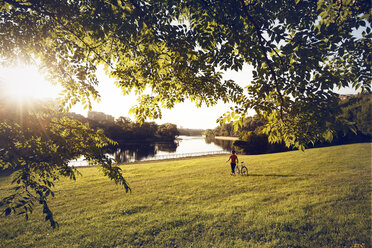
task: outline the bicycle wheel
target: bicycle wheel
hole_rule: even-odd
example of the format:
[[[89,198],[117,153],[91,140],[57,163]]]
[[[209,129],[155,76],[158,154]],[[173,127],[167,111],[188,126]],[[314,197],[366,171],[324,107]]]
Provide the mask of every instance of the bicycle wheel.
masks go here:
[[[235,167],[235,174],[240,174],[241,172],[241,171],[238,165]]]
[[[248,176],[248,171],[247,167],[243,166],[241,168],[241,174],[244,176]]]

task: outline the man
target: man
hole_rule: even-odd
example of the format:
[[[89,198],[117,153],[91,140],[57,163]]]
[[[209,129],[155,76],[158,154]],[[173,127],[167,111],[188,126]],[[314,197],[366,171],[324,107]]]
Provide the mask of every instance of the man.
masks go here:
[[[235,154],[235,152],[233,149],[232,153],[229,158],[226,162],[228,162],[230,159],[231,163],[231,175],[235,175],[235,169],[236,165],[238,162],[238,158]]]

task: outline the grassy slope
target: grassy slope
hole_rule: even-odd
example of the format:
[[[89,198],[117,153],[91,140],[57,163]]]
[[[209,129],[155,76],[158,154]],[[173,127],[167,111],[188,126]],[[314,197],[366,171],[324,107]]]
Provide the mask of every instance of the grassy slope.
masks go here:
[[[238,156],[248,165],[250,177],[229,176],[229,166],[225,163],[227,156],[219,156],[126,165],[122,167],[133,190],[130,195],[99,174],[96,168],[88,168],[80,169],[83,175],[75,182],[64,180],[57,184],[55,197],[50,204],[60,225],[59,229],[53,230],[42,220],[40,207],[36,209],[28,222],[18,216],[0,217],[0,247],[136,247],[140,246],[149,247],[350,247],[370,247],[371,221],[371,144],[356,144],[350,145],[265,155],[247,156]],[[4,196],[10,187],[8,178],[0,178],[0,197]]]

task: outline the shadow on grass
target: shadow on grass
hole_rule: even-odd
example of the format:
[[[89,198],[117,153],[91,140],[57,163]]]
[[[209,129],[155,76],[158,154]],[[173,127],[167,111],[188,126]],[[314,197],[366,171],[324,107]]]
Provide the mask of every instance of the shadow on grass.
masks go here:
[[[256,177],[302,177],[304,176],[309,177],[316,176],[316,174],[303,174],[299,175],[289,174],[285,175],[281,174],[248,174],[248,178],[249,176]]]
[[[15,171],[7,170],[0,170],[0,177],[5,177],[3,178],[8,177]]]

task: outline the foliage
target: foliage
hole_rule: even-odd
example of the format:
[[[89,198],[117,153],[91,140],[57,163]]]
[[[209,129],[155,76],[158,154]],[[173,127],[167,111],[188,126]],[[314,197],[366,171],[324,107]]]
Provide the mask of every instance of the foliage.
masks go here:
[[[341,116],[347,120],[355,125],[357,132],[364,135],[372,137],[372,94],[363,94],[356,97],[352,97],[345,101],[341,103],[342,112]]]
[[[98,83],[95,73],[98,64],[104,64],[107,73],[117,79],[116,85],[126,94],[134,90],[139,96],[138,105],[133,107],[132,111],[141,123],[147,118],[161,118],[161,107],[170,108],[188,98],[200,106],[204,103],[208,106],[216,104],[219,100],[236,103],[235,107],[220,120],[228,123],[233,120],[236,126],[242,126],[249,109],[254,109],[266,123],[264,131],[269,137],[270,142],[283,142],[288,146],[293,145],[300,147],[323,138],[332,139],[334,128],[328,123],[334,123],[338,112],[337,97],[333,89],[349,85],[355,89],[370,90],[371,72],[371,2],[362,0],[343,0],[339,1],[323,0],[314,1],[296,0],[255,0],[212,1],[200,0],[147,0],[112,1],[2,0],[0,7],[0,58],[8,65],[18,58],[26,60],[37,60],[53,82],[61,84],[65,89],[61,103],[67,108],[79,100],[88,108],[92,99],[100,99],[95,87]],[[253,66],[253,80],[245,83],[247,92],[231,80],[222,80],[223,70],[240,70],[245,63]]]
[[[24,215],[27,220],[32,210],[35,202],[42,205],[46,220],[54,227],[58,225],[48,204],[49,197],[54,195],[52,188],[61,177],[66,177],[75,181],[78,171],[74,168],[69,166],[69,162],[82,156],[92,164],[98,165],[105,175],[112,179],[115,183],[123,186],[126,191],[131,190],[121,172],[120,168],[113,164],[112,160],[105,155],[104,147],[113,142],[104,135],[103,130],[94,130],[90,128],[89,124],[70,119],[43,103],[39,105],[33,104],[12,107],[4,103],[5,108],[0,110],[0,171],[7,170],[12,172],[12,183],[16,185],[12,194],[3,198],[0,202],[0,207],[5,215],[13,214]]]
[[[226,165],[227,155],[127,164],[121,167],[130,180],[134,192],[128,197],[122,197],[122,190],[109,182],[93,168],[78,168],[83,176],[73,183],[64,178],[56,187],[56,196],[50,203],[60,223],[60,228],[54,231],[39,221],[37,210],[27,223],[17,215],[12,218],[0,217],[0,246],[9,248],[28,247],[167,247],[282,247],[372,247],[370,236],[372,226],[371,205],[371,143],[364,143],[323,148],[272,154],[250,156],[237,154],[249,169],[249,177],[233,177],[229,175],[229,164]],[[10,178],[0,177],[0,192],[9,193]]]
[[[264,123],[258,115],[255,115],[251,117],[247,117],[244,121],[244,125],[242,127],[240,131],[253,131],[257,130],[264,125]]]
[[[323,138],[319,138],[318,142],[312,144],[308,144],[309,147],[315,147],[335,145],[346,144],[361,142],[370,142],[372,137],[371,128],[372,124],[371,117],[371,111],[372,101],[371,94],[360,94],[352,96],[345,101],[339,101],[339,106],[341,111],[336,118],[336,123],[332,123],[334,131],[332,140],[327,140]],[[262,132],[262,122],[257,115],[251,119],[251,122],[245,124],[245,126],[239,132],[239,138],[241,139],[233,144],[238,147],[240,147],[237,149],[246,154],[254,154],[275,152],[286,151],[285,147],[280,143],[269,144],[267,135]]]
[[[248,154],[261,154],[279,152],[287,151],[289,149],[282,143],[269,143],[267,134],[258,133],[253,131],[242,131],[240,135],[240,140],[235,141],[233,145],[238,149],[236,149],[239,153]]]
[[[371,108],[372,104],[371,99],[371,94],[358,94],[351,97],[345,101],[340,101],[339,105],[342,112],[338,116],[339,121],[339,125],[335,126],[334,131],[335,134],[334,137],[328,144],[334,145],[343,144],[347,144],[361,142],[370,142],[372,139],[371,124],[372,126],[371,113]],[[327,145],[325,141],[322,141],[315,143],[315,146],[322,146]]]
[[[238,135],[238,132],[235,131],[234,128],[233,124],[231,122],[229,123],[225,123],[221,124],[215,128],[213,130],[209,129],[204,132],[204,135],[209,136],[228,136],[233,137]]]
[[[259,127],[263,126],[263,122],[258,115],[254,115],[253,117],[247,117],[245,118],[243,123],[240,128],[235,128],[232,122],[228,123],[223,123],[218,126],[214,129],[213,130],[209,129],[204,132],[204,136],[205,135],[209,137],[220,136],[240,137],[242,133],[245,133],[251,131],[255,131]]]
[[[164,123],[166,124],[163,124],[158,127],[157,134],[161,136],[162,137],[167,137],[171,139],[174,139],[175,136],[179,135],[179,132],[176,125],[174,124],[168,123]]]
[[[112,116],[112,120],[109,120],[111,116],[106,115],[101,112],[96,112],[95,111],[96,115],[88,115],[88,119],[83,116],[70,113],[66,114],[72,118],[84,122],[89,123],[92,128],[96,129],[100,129],[104,130],[105,135],[111,139],[115,141],[120,145],[124,145],[128,143],[134,142],[143,142],[165,140],[174,140],[177,135],[179,135],[179,132],[175,124],[168,123],[159,125],[154,122],[145,122],[141,124],[131,121],[129,118],[121,116],[114,121]],[[107,119],[104,117],[106,116],[110,117]]]
[[[204,135],[208,138],[214,137],[215,135],[213,130],[212,129],[208,129],[204,131],[203,134]]]

